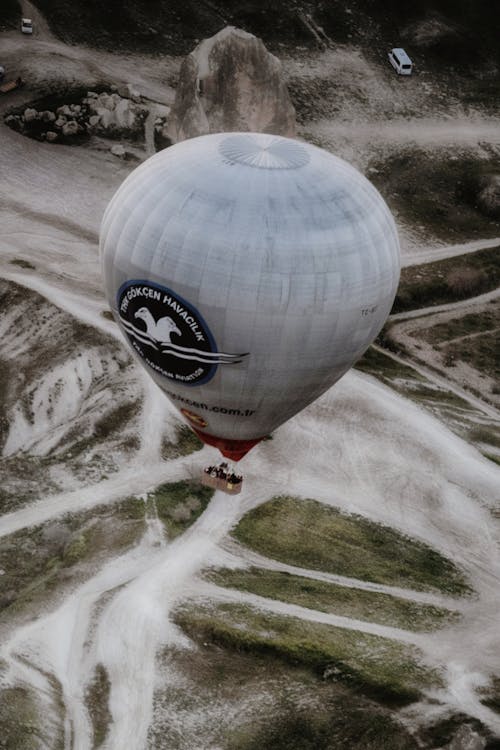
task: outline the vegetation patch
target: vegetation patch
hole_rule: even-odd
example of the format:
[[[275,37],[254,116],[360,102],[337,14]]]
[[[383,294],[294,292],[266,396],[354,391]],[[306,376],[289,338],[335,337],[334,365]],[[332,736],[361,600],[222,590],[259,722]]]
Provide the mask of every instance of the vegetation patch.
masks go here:
[[[175,620],[190,636],[203,643],[209,642],[230,649],[277,657],[290,664],[308,667],[323,678],[338,681],[382,703],[390,705],[404,705],[419,699],[421,689],[441,684],[436,672],[424,668],[417,663],[419,653],[417,649],[383,638],[359,632],[262,612],[251,607],[234,604],[223,604],[216,607],[204,606],[183,607],[176,612]]]
[[[391,313],[396,313],[459,301],[496,289],[500,283],[500,247],[494,247],[459,256],[416,266],[402,268],[399,287]]]
[[[415,631],[427,631],[436,629],[458,619],[458,613],[439,607],[421,604],[386,594],[347,587],[281,572],[252,567],[244,570],[235,569],[210,570],[206,574],[207,578],[218,585],[246,591],[260,596],[283,601],[319,611],[347,617]]]
[[[9,363],[1,358],[0,361],[0,454],[2,450],[9,431],[9,423],[7,417],[6,418],[10,375],[11,375]],[[2,495],[4,491],[3,488],[0,488],[0,512],[2,508]]]
[[[102,440],[117,432],[122,430],[124,425],[131,421],[139,413],[141,405],[141,399],[123,403],[103,415],[94,425],[94,434],[97,439]]]
[[[387,384],[393,385],[395,380],[399,380],[418,381],[423,382],[424,378],[410,366],[398,361],[392,357],[376,348],[372,345],[356,363],[356,369],[371,375],[381,380]]]
[[[110,684],[109,678],[105,667],[101,664],[97,664],[92,681],[88,684],[85,694],[85,703],[92,722],[93,732],[93,750],[97,750],[105,741],[112,718],[109,708]]]
[[[122,553],[136,543],[144,531],[144,519],[145,509],[142,501],[132,497],[110,506],[101,506],[81,513],[68,515],[54,521],[49,521],[42,525],[17,532],[3,538],[0,547],[0,613],[22,612],[49,594],[54,594],[60,586],[72,578],[71,569],[96,560]]]
[[[18,258],[16,258],[9,261],[10,264],[14,265],[27,270],[36,270],[36,267],[30,262],[24,259]]]
[[[377,347],[370,347],[360,360],[356,364],[356,369],[376,377],[397,392],[423,406],[437,416],[455,433],[481,449],[486,445],[500,449],[500,438],[496,424],[478,426],[476,418],[479,413],[466,401],[452,391],[428,381],[414,369],[399,362]],[[490,453],[483,453],[486,457],[495,462],[500,462],[500,457]]]
[[[288,663],[277,657],[222,648],[210,642],[205,642],[197,649],[165,649],[160,656],[161,673],[170,675],[166,685],[157,684],[154,700],[154,719],[149,729],[148,746],[176,748],[180,750],[215,747],[225,750],[345,750],[349,748],[365,748],[371,750],[416,750],[417,743],[408,730],[392,716],[390,710],[353,691],[341,683],[321,679],[310,669]]]
[[[498,219],[487,214],[480,208],[480,198],[483,182],[500,172],[500,158],[492,155],[490,159],[478,159],[474,154],[457,156],[456,151],[450,152],[443,151],[440,159],[436,151],[431,154],[422,149],[414,148],[402,151],[391,157],[373,165],[375,169],[371,174],[371,178],[386,199],[390,208],[401,216],[404,221],[412,226],[421,226],[437,238],[448,241],[466,241],[472,238],[498,237],[499,225]]]
[[[147,496],[147,503],[155,507],[159,518],[164,524],[170,538],[175,538],[193,524],[205,509],[213,494],[213,490],[198,483],[187,481],[178,481],[180,482],[162,484]]]
[[[422,747],[438,748],[451,747],[456,743],[456,735],[466,724],[481,737],[485,737],[485,744],[479,744],[485,750],[499,750],[498,740],[494,739],[487,728],[482,725],[480,721],[466,714],[458,712],[425,727],[421,731]],[[462,745],[462,741],[458,746]]]
[[[187,425],[181,425],[176,430],[176,442],[164,440],[162,444],[161,454],[163,459],[166,460],[190,454],[203,448],[203,443]]]
[[[362,708],[353,708],[345,701],[342,705],[336,704],[328,706],[329,710],[300,705],[300,703],[286,703],[278,707],[277,712],[270,721],[251,721],[232,732],[229,744],[225,746],[227,750],[314,750],[343,750],[347,748],[366,748],[370,750],[412,750],[418,747],[416,742],[409,734],[405,734],[395,720],[386,714],[378,713],[373,705]]]
[[[482,312],[458,315],[442,323],[431,324],[427,327],[418,326],[408,334],[414,339],[424,341],[441,353],[444,366],[453,367],[460,361],[465,362],[485,376],[489,376],[496,382],[500,382],[500,305],[494,301]],[[391,337],[391,332],[389,328],[385,333],[386,339]]]
[[[215,33],[221,29],[221,14],[209,6],[189,0],[182,3],[177,0],[167,6],[159,0],[150,0],[145,5],[134,0],[110,0],[104,4],[96,0],[77,0],[70,6],[63,0],[39,0],[38,7],[48,21],[53,32],[67,43],[88,45],[89,41],[96,47],[107,49],[114,52],[118,50],[134,50],[152,54],[187,54],[199,40]]]
[[[379,348],[371,346],[356,364],[356,369],[366,373],[372,375],[406,397],[419,403],[437,402],[465,410],[470,412],[470,404],[451,391],[432,384],[411,366],[403,364]]]
[[[2,31],[15,27],[19,24],[20,26],[21,11],[21,7],[18,0],[2,0],[2,10],[0,20],[0,31]]]
[[[462,573],[448,560],[435,550],[388,527],[377,524],[361,516],[344,514],[336,509],[310,499],[305,500],[284,496],[275,498],[246,514],[233,532],[236,539],[262,554],[286,563],[389,585],[408,587],[420,590],[437,590],[453,595],[462,595],[471,591]]]
[[[418,334],[419,337],[430,343],[441,343],[456,339],[478,334],[482,334],[496,328],[500,328],[500,311],[495,310],[485,311],[478,313],[468,314],[453,318],[443,323],[438,323],[429,328],[419,329]]]
[[[44,732],[39,719],[36,701],[33,695],[26,688],[18,687],[10,687],[0,690],[0,747],[4,750],[37,750],[41,747],[46,747],[49,739]]]
[[[500,714],[500,677],[492,676],[490,687],[482,689],[483,698],[481,700],[482,703],[492,710],[499,714]]]
[[[445,363],[449,365],[459,360],[465,362],[485,375],[491,377],[497,381],[500,380],[500,327],[497,331],[487,333],[470,338],[464,338],[463,340],[452,342],[443,348],[443,354],[445,358]]]

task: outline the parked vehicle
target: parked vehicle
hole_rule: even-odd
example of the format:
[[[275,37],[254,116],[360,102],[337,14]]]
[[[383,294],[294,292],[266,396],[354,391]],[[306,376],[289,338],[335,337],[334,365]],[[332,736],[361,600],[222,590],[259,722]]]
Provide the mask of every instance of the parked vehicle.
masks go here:
[[[32,34],[33,32],[33,24],[31,19],[26,18],[22,18],[21,21],[21,32],[25,34]]]
[[[413,63],[403,48],[394,48],[388,53],[389,61],[399,75],[412,75]]]
[[[5,71],[4,67],[0,65],[0,83],[2,82],[5,76]]]
[[[16,78],[18,79],[8,81],[0,85],[0,93],[5,94],[10,92],[22,86],[24,82],[21,77]]]

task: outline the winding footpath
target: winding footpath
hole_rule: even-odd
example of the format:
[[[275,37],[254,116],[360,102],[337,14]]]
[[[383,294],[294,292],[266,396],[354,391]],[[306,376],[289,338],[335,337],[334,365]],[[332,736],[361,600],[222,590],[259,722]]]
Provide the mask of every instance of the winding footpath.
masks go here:
[[[145,750],[158,680],[157,654],[162,647],[193,648],[193,644],[172,624],[171,613],[180,602],[205,598],[215,601],[238,601],[268,611],[381,636],[420,647],[428,663],[443,673],[446,685],[434,696],[443,708],[466,712],[500,735],[500,717],[482,704],[477,688],[500,674],[498,627],[500,564],[498,523],[489,511],[498,505],[499,470],[430,415],[371,378],[350,372],[335,388],[280,429],[269,442],[255,449],[245,460],[245,487],[237,499],[216,493],[202,515],[185,533],[168,543],[158,518],[148,517],[145,535],[136,547],[106,563],[50,611],[37,613],[30,622],[6,632],[0,651],[5,666],[3,685],[30,685],[36,692],[46,715],[56,727],[63,713],[64,750],[91,750],[92,723],[84,696],[97,664],[103,665],[110,680],[110,725],[104,750]],[[244,514],[282,493],[307,497],[395,528],[438,549],[464,570],[476,592],[474,601],[454,602],[463,615],[459,625],[432,634],[419,634],[212,586],[198,576],[209,565],[253,565],[355,588],[389,594],[417,602],[451,606],[447,597],[374,584],[277,563],[228,542],[228,534]],[[60,146],[59,151],[23,138],[0,124],[5,183],[0,215],[4,224],[0,276],[37,292],[82,322],[119,339],[116,325],[101,314],[108,308],[99,289],[99,265],[95,240],[102,209],[129,169],[104,155]],[[161,437],[178,422],[158,390],[143,380],[141,448],[112,476],[90,486],[52,495],[0,518],[0,537],[33,527],[64,514],[115,501],[130,494],[140,496],[160,483],[194,477],[216,454],[211,448],[167,462],[161,459]],[[130,79],[130,59],[92,51],[55,42],[30,3],[23,2],[23,12],[33,16],[40,32],[32,47],[35,60],[66,55],[67,63],[95,76],[99,71],[124,82]],[[479,137],[498,139],[497,121],[471,127],[466,123],[405,123],[404,136],[417,140],[469,142]],[[155,101],[165,103],[164,70],[141,65],[138,57],[133,81]],[[495,246],[499,239],[407,254],[406,266]],[[484,415],[498,419],[498,411],[420,366],[390,355],[465,399]],[[377,128],[377,138],[389,140],[402,130],[399,122]],[[11,261],[17,257],[31,262],[37,272],[14,270]],[[10,54],[20,42],[14,34],[5,37]],[[372,140],[374,129],[368,124],[356,134]],[[60,686],[62,709],[58,708],[54,683]]]

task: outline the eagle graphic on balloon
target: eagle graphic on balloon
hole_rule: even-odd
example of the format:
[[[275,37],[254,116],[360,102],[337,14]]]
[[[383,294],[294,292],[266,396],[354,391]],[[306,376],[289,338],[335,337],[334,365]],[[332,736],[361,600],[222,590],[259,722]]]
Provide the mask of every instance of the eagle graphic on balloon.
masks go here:
[[[106,292],[111,309],[134,354],[203,442],[218,448],[226,459],[236,462],[275,429],[313,401],[340,379],[375,339],[390,312],[399,281],[400,257],[397,231],[389,209],[375,187],[352,166],[327,151],[304,142],[262,133],[217,133],[186,140],[155,154],[131,173],[111,199],[102,221],[100,246]]]

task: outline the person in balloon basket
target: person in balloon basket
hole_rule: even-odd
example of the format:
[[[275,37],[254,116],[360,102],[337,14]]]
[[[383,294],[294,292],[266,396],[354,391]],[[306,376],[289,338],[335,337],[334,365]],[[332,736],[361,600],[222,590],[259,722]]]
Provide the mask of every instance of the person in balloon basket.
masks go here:
[[[204,472],[210,476],[214,478],[221,479],[225,481],[230,484],[237,485],[242,482],[242,476],[237,474],[233,471],[229,472],[227,463],[224,462],[217,466],[210,465],[212,466],[205,467]]]

